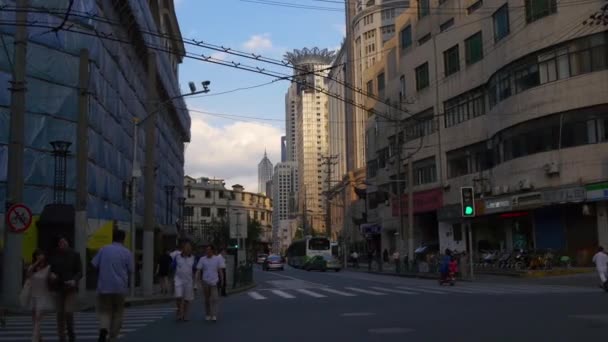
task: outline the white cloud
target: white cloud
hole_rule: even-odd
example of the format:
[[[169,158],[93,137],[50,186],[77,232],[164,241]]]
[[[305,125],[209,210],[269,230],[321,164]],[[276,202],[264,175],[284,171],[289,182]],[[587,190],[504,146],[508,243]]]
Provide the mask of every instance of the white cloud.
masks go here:
[[[209,56],[213,59],[221,60],[223,61],[227,59],[228,55],[227,53],[218,51],[213,53]]]
[[[273,44],[270,37],[270,34],[266,33],[259,35],[253,35],[242,45],[246,50],[250,52],[259,52],[271,50],[273,48]]]
[[[334,24],[333,27],[339,32],[340,32],[343,37],[347,36],[346,35],[346,25],[344,24]]]
[[[238,121],[221,127],[212,126],[199,114],[193,112],[191,133],[192,137],[191,142],[186,150],[186,163],[185,168],[186,174],[195,177],[214,177],[226,180],[226,184],[228,188],[237,183],[243,185],[247,191],[257,192],[257,166],[262,157],[266,147],[269,157],[274,164],[280,160],[280,138],[282,133],[279,128],[264,124]]]

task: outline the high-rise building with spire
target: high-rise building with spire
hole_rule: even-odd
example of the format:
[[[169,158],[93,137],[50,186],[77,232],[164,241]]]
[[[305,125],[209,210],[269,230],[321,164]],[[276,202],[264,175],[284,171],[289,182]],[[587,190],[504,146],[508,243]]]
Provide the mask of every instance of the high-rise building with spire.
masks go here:
[[[266,183],[272,180],[273,172],[273,166],[272,162],[268,159],[266,149],[263,158],[258,165],[258,192],[266,195]]]

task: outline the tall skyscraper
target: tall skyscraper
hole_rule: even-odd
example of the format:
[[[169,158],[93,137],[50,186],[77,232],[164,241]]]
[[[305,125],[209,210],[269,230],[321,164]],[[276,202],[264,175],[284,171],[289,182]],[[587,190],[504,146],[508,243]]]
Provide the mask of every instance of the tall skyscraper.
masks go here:
[[[273,177],[272,181],[273,185],[272,190],[273,205],[275,209],[273,212],[273,251],[283,250],[290,241],[284,239],[290,236],[289,231],[286,232],[282,230],[289,226],[288,222],[291,218],[293,208],[290,207],[290,200],[292,196],[297,190],[297,162],[285,162],[275,165]]]
[[[306,220],[301,223],[305,229],[305,234],[310,234],[314,231],[321,232],[325,230],[325,201],[322,195],[326,188],[323,175],[324,169],[321,159],[329,153],[328,137],[328,112],[327,105],[328,97],[325,93],[327,89],[326,78],[335,53],[326,49],[305,48],[286,53],[285,59],[295,66],[294,71],[298,80],[291,85],[286,96],[286,107],[288,143],[288,158],[297,161],[298,169],[298,210],[301,217]]]
[[[258,192],[266,195],[266,185],[267,181],[272,180],[273,170],[273,165],[267,156],[267,152],[265,150],[264,156],[258,165]]]

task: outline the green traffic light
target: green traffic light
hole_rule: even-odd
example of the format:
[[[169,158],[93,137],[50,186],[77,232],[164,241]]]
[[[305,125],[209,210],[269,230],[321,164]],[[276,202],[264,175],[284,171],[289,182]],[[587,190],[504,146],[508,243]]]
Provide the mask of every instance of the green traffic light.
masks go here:
[[[469,206],[466,206],[465,209],[465,214],[468,215],[472,215],[473,213],[473,207]]]

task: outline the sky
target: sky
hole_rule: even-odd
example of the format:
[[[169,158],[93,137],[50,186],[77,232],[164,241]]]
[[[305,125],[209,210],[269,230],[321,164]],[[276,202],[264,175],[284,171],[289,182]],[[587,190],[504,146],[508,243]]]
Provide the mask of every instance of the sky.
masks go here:
[[[257,192],[257,166],[267,149],[269,159],[275,164],[280,161],[280,138],[284,133],[285,107],[284,98],[290,82],[280,81],[256,88],[225,94],[221,92],[272,82],[272,77],[187,58],[180,67],[180,86],[183,93],[189,91],[188,82],[192,81],[201,89],[201,81],[211,81],[209,94],[186,98],[192,120],[191,141],[186,148],[185,174],[194,177],[224,178],[228,187],[237,184],[243,185],[247,191]],[[345,29],[343,12],[289,8],[246,2],[239,0],[175,0],[177,15],[183,37],[281,60],[285,52],[306,47],[337,49],[342,41]],[[186,50],[193,54],[209,56],[242,63],[286,74],[293,74],[291,69],[251,60],[247,60],[186,44]],[[339,8],[337,4],[324,4],[315,0],[282,0],[285,2]],[[212,114],[226,114],[256,118],[257,119],[220,117]]]

